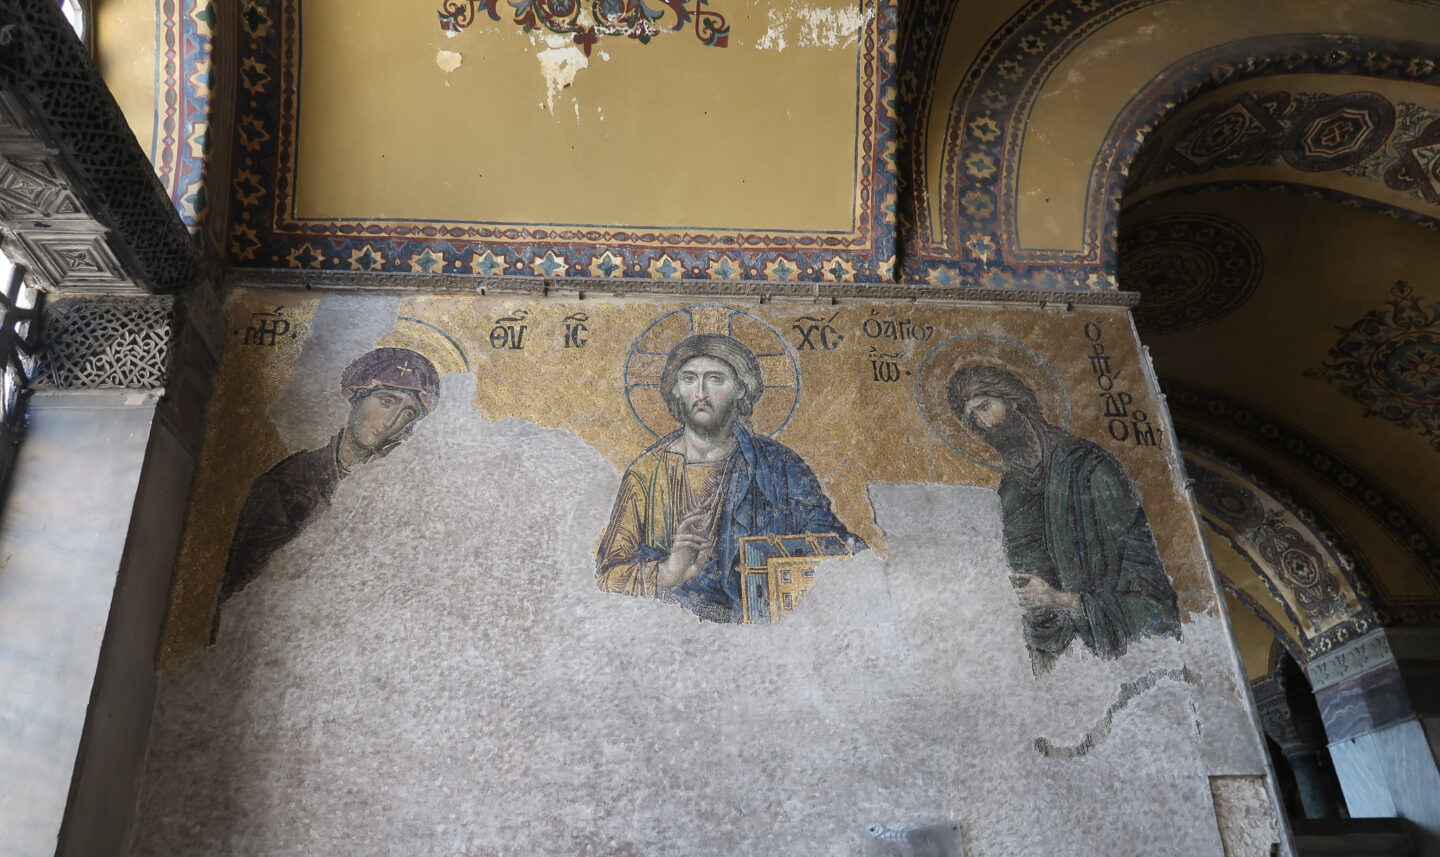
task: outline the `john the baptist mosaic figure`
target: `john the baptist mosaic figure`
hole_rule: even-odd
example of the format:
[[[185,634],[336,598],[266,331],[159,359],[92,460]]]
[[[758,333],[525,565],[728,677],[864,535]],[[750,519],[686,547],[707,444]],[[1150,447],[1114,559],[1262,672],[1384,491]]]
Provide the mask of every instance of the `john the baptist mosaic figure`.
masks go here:
[[[597,582],[607,592],[664,599],[681,605],[707,620],[719,622],[769,621],[764,612],[744,609],[770,594],[744,590],[741,565],[765,564],[767,546],[790,555],[843,554],[866,547],[836,517],[813,471],[792,449],[750,428],[750,416],[764,389],[761,367],[753,351],[738,339],[719,333],[699,333],[683,339],[669,353],[660,376],[660,390],[672,416],[681,425],[640,454],[626,472],[597,556]]]
[[[1077,639],[1100,658],[1119,658],[1133,639],[1146,636],[1181,636],[1177,597],[1160,560],[1148,522],[1132,482],[1114,456],[1094,444],[1046,421],[1033,390],[1009,371],[988,365],[969,365],[953,373],[947,387],[947,403],[961,423],[999,453],[1003,475],[999,483],[1004,541],[1014,587],[1024,612],[1024,635],[1037,672],[1045,669]]]

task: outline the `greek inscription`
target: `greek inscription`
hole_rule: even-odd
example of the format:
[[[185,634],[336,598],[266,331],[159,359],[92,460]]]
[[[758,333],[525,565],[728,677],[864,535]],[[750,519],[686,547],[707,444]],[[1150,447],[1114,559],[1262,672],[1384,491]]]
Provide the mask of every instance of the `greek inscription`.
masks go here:
[[[1117,394],[1110,392],[1102,392],[1101,397],[1104,404],[1104,416],[1112,418],[1122,418],[1129,415],[1129,408],[1133,401],[1131,394],[1122,391]]]
[[[827,318],[804,316],[796,319],[792,324],[792,328],[800,337],[796,347],[798,351],[823,349],[830,352],[837,348],[844,337],[834,326],[834,321],[840,315],[838,311]]]
[[[569,315],[563,320],[564,328],[564,348],[584,348],[588,340],[587,334],[589,329],[587,325],[589,317],[586,313],[580,312]]]
[[[1102,407],[1102,416],[1107,419],[1107,432],[1116,443],[1133,443],[1137,446],[1154,447],[1159,445],[1158,432],[1143,409],[1136,408],[1134,395],[1118,387],[1120,372],[1103,341],[1104,333],[1102,322],[1098,319],[1085,324],[1083,331],[1089,347],[1086,357],[1097,387]]]
[[[523,309],[517,311],[511,315],[496,319],[489,335],[489,341],[493,349],[498,350],[503,349],[522,350],[524,346],[524,339],[528,326],[526,320],[528,313]]]
[[[252,313],[248,325],[245,330],[243,344],[265,347],[274,347],[281,338],[294,338],[296,334],[290,321],[284,317],[284,307],[276,307],[273,311]]]
[[[907,370],[902,370],[898,362],[903,355],[899,353],[881,353],[871,345],[867,352],[871,369],[871,380],[876,382],[891,383],[899,381],[902,376],[908,376],[912,373]]]
[[[869,317],[862,322],[861,329],[865,336],[872,339],[885,339],[896,342],[909,341],[925,342],[933,338],[935,331],[934,325],[917,325],[911,319],[894,319],[895,311],[891,311],[887,316],[879,317],[881,310],[873,309]]]

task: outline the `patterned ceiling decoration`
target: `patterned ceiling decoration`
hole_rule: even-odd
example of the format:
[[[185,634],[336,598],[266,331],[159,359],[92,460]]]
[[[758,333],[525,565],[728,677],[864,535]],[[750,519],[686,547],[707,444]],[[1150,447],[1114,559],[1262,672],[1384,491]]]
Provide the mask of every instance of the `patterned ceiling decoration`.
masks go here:
[[[1341,328],[1341,336],[1319,367],[1306,370],[1305,376],[1331,382],[1362,406],[1366,416],[1378,416],[1428,438],[1433,449],[1440,450],[1440,304],[1418,296],[1407,282],[1399,281],[1391,289],[1392,299],[1383,307],[1368,312],[1348,328]]]
[[[976,57],[949,107],[939,201],[941,241],[932,242],[925,138],[941,46],[956,7],[952,0],[924,0],[903,24],[901,115],[906,134],[905,277],[943,286],[968,285],[1094,290],[1111,288],[1116,252],[1106,237],[1115,233],[1127,169],[1149,132],[1185,100],[1238,81],[1274,74],[1347,74],[1430,83],[1440,82],[1440,63],[1430,59],[1434,47],[1420,43],[1337,34],[1280,35],[1234,41],[1185,57],[1147,83],[1116,119],[1092,168],[1082,252],[1048,251],[1018,246],[1015,187],[1025,124],[1042,84],[1066,56],[1102,26],[1161,0],[1068,0],[1037,0],[1016,13]],[[1348,157],[1343,141],[1331,141],[1332,125],[1345,116],[1314,115],[1315,158],[1340,145],[1339,158]]]
[[[1431,113],[1428,117],[1431,121],[1412,138],[1395,143],[1399,160],[1385,171],[1386,184],[1395,189],[1411,191],[1421,196],[1429,203],[1440,203],[1440,119],[1434,118],[1436,114]]]
[[[1356,167],[1382,148],[1395,126],[1395,107],[1384,96],[1371,92],[1354,92],[1334,97],[1296,93],[1293,100],[1295,110],[1281,148],[1281,156],[1293,168],[1307,172],[1337,170]]]
[[[163,0],[157,3],[157,82],[157,116],[150,154],[156,172],[187,227],[196,230],[210,207],[205,178],[214,152],[210,111],[220,76],[215,71],[215,32],[220,16],[211,0]]]
[[[1338,96],[1311,93],[1283,92],[1247,92],[1204,107],[1186,118],[1173,134],[1161,137],[1132,172],[1131,187],[1138,190],[1156,181],[1178,175],[1195,175],[1221,168],[1284,162],[1296,169],[1310,172],[1352,168],[1380,150],[1395,127],[1395,108],[1384,96],[1371,92],[1354,92]]]
[[[1259,408],[1217,392],[1163,377],[1159,383],[1177,423],[1177,435],[1220,446],[1205,429],[1211,427],[1240,435],[1279,459],[1305,469],[1339,495],[1347,498],[1414,560],[1415,566],[1431,584],[1436,595],[1425,597],[1397,596],[1386,591],[1383,577],[1374,576],[1365,595],[1375,603],[1375,621],[1383,625],[1440,623],[1440,539],[1424,518],[1401,497],[1343,456],[1286,421]],[[1251,458],[1247,464],[1258,473],[1257,463]],[[1260,473],[1273,486],[1279,482]],[[1356,554],[1356,562],[1363,565],[1364,557]]]
[[[1141,333],[1166,333],[1193,328],[1216,320],[1234,311],[1252,295],[1263,274],[1263,256],[1257,240],[1242,226],[1233,220],[1213,214],[1182,214],[1153,217],[1128,226],[1119,234],[1117,279],[1120,289],[1138,292],[1142,299],[1132,314]]]
[[[1376,92],[1358,91],[1342,94],[1273,91],[1242,93],[1182,116],[1174,129],[1166,128],[1133,168],[1127,192],[1136,192],[1178,177],[1200,177],[1236,167],[1285,165],[1298,172],[1295,183],[1310,181],[1304,174],[1338,171],[1410,193],[1416,203],[1406,220],[1440,223],[1432,207],[1440,198],[1433,172],[1440,160],[1440,111],[1405,100],[1394,104]],[[1379,210],[1391,208],[1385,201],[1363,200],[1364,207]],[[1331,195],[1353,201],[1352,195],[1331,191]],[[1278,183],[1250,181],[1247,186]]]
[[[1356,577],[1355,567],[1358,554],[1331,523],[1323,520],[1312,505],[1301,500],[1294,490],[1267,472],[1263,478],[1234,452],[1211,440],[1181,443],[1187,470],[1194,482],[1195,495],[1206,524],[1245,558],[1292,622],[1302,631],[1301,643],[1308,658],[1369,630],[1373,621],[1366,597],[1369,588]],[[1368,580],[1373,571],[1366,567],[1362,572]]]
[[[709,0],[696,0],[692,13],[682,0],[657,0],[663,8],[652,8],[640,0],[592,0],[587,10],[579,0],[520,0],[510,3],[514,11],[514,22],[529,33],[543,27],[553,33],[570,35],[587,57],[601,37],[623,36],[645,44],[662,32],[678,32],[693,20],[695,35],[703,45],[713,47],[728,47],[730,29],[723,15],[706,7]],[[474,23],[477,13],[483,10],[494,22],[502,19],[496,8],[499,0],[443,0],[437,13],[442,31],[451,34],[462,31]],[[664,24],[665,8],[673,13],[673,24]]]
[[[394,219],[346,220],[301,217],[296,214],[296,174],[302,6],[298,0],[250,0],[241,16],[240,69],[245,99],[237,119],[230,262],[241,268],[335,269],[368,272],[496,276],[868,282],[893,281],[895,226],[894,6],[881,2],[860,26],[857,73],[861,109],[856,129],[856,189],[852,228],[830,233],[670,227],[619,227],[611,225],[444,222]],[[688,150],[676,153],[676,162],[697,169]]]

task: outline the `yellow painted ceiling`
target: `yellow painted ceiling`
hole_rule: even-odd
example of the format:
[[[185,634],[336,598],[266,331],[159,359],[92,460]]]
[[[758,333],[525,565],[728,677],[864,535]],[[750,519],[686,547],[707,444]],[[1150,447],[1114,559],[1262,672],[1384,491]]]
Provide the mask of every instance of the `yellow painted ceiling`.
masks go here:
[[[443,34],[431,6],[382,0],[304,0],[302,13],[296,215],[300,219],[579,224],[842,231],[852,226],[855,195],[858,50],[857,29],[866,17],[859,3],[842,0],[716,0],[732,29],[728,48],[706,48],[688,32],[658,34],[647,45],[629,38],[602,38],[587,58],[567,35],[527,33],[507,19],[495,23],[483,15],[452,39]]]
[[[1434,528],[1440,527],[1436,501],[1440,494],[1440,459],[1421,431],[1370,415],[1336,383],[1304,374],[1322,364],[1341,332],[1373,310],[1385,308],[1396,280],[1407,280],[1430,304],[1440,300],[1440,235],[1429,229],[1361,209],[1281,191],[1233,191],[1211,190],[1151,201],[1127,209],[1123,228],[1157,216],[1192,213],[1220,215],[1240,224],[1256,238],[1264,257],[1264,273],[1253,295],[1231,314],[1188,330],[1145,334],[1159,376],[1219,392],[1276,416],[1297,427],[1389,488]],[[1177,415],[1178,432],[1190,441],[1210,437],[1263,465],[1314,502],[1317,511],[1343,530],[1378,572],[1378,594],[1400,602],[1440,603],[1440,585],[1375,517],[1365,513],[1363,501],[1252,434],[1182,413]]]
[[[153,155],[152,147],[156,120],[155,80],[156,72],[156,3],[152,0],[95,0],[91,19],[94,23],[92,35],[95,57],[100,70],[139,142],[148,155]]]
[[[1249,609],[1227,592],[1224,596],[1234,635],[1248,679],[1252,682],[1270,677],[1270,657],[1275,638],[1274,632]]]

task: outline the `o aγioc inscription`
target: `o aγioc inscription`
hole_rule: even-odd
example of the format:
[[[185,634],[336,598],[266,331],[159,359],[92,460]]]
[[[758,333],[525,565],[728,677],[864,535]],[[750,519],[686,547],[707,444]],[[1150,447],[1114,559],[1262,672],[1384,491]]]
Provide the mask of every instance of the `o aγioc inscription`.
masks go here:
[[[1263,273],[1263,259],[1258,243],[1246,229],[1234,221],[1215,215],[1185,214],[1150,218],[1121,231],[1118,243],[1119,258],[1118,275],[1121,288],[1141,293],[1141,301],[1133,312],[1138,328],[1145,333],[1176,332],[1212,322],[1234,311],[1252,295]]]

